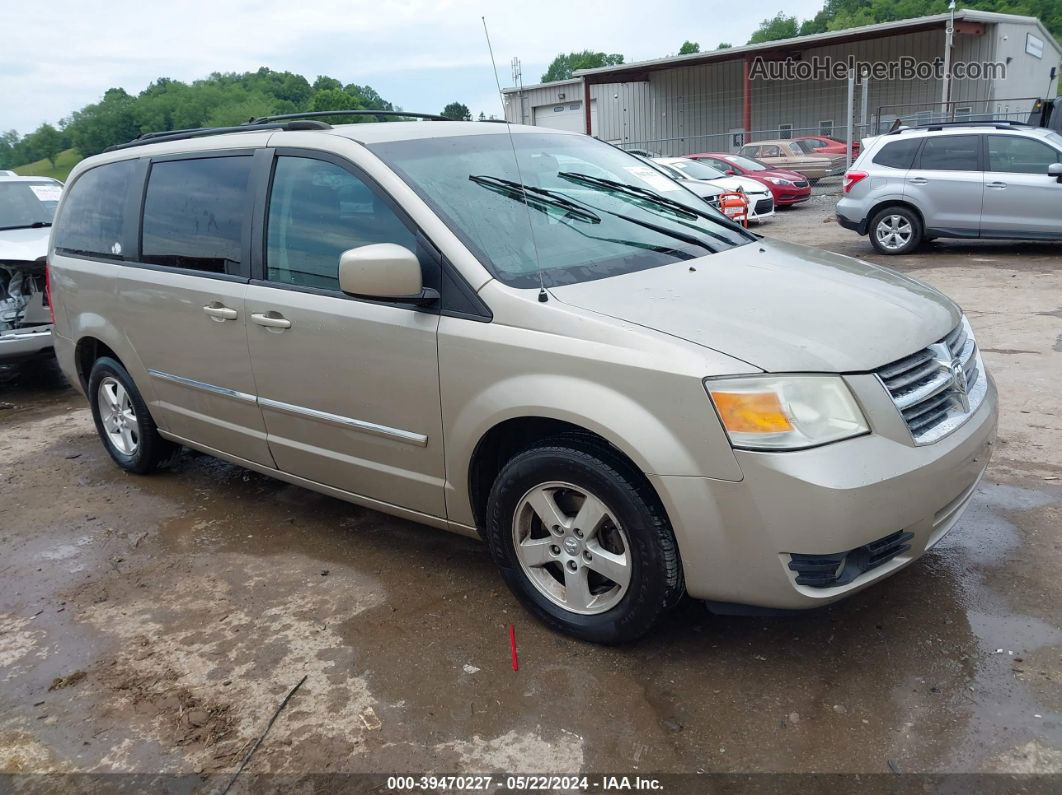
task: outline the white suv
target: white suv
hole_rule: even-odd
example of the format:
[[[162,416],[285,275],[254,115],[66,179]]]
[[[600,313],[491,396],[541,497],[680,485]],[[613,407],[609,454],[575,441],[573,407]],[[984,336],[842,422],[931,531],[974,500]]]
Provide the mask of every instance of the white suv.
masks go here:
[[[1062,240],[1062,138],[1053,131],[1014,122],[962,122],[903,129],[865,141],[862,153],[844,177],[843,196],[836,209],[839,224],[869,237],[874,249],[883,254],[907,254],[924,241],[939,237],[1040,240]]]

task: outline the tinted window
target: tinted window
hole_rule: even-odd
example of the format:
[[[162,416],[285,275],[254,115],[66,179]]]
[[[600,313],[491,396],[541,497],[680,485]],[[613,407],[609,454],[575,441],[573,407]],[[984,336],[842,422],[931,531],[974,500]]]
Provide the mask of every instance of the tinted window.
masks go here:
[[[1038,141],[1023,137],[991,135],[987,137],[988,163],[988,170],[998,172],[1041,174],[1045,175],[1050,164],[1062,162],[1062,153],[1047,145]]]
[[[888,143],[873,157],[872,162],[877,165],[893,168],[906,170],[911,168],[916,154],[921,143],[921,139],[916,138],[912,139],[899,140]]]
[[[926,138],[920,155],[919,168],[923,170],[940,170],[979,171],[979,162],[978,153],[980,137],[973,135],[965,136],[939,136]]]
[[[362,181],[341,167],[324,161],[297,157],[279,157],[276,166],[268,213],[267,250],[267,279],[288,284],[338,290],[338,266],[341,253],[349,249],[376,243],[395,243],[416,252],[416,238],[386,203]]]
[[[136,160],[125,160],[95,167],[83,173],[69,188],[55,235],[55,247],[70,252],[118,259],[122,258],[122,236],[125,201],[130,190],[136,165]]]
[[[148,181],[143,217],[142,260],[146,263],[218,273],[235,270],[241,261],[244,225],[248,207],[248,183],[252,157],[237,156],[167,161],[153,164]]]

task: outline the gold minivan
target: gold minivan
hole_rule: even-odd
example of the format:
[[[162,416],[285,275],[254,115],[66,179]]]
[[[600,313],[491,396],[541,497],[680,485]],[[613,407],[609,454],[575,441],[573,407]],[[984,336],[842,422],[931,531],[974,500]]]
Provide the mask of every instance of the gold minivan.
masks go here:
[[[485,540],[507,583],[528,609],[551,627],[591,641],[621,643],[647,632],[685,593],[720,611],[817,607],[858,591],[917,559],[957,522],[986,466],[996,426],[996,394],[966,319],[955,303],[928,286],[879,266],[750,234],[642,160],[584,135],[500,124],[430,120],[335,125],[302,117],[262,119],[237,128],[151,135],[82,161],[71,174],[53,229],[48,260],[55,349],[64,372],[86,393],[101,440],[118,467],[148,474],[186,446],[340,499]]]

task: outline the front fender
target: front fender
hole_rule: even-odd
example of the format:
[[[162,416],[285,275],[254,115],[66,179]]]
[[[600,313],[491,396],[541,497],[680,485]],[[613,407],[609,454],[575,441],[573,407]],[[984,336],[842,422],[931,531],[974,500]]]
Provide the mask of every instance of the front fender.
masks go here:
[[[444,398],[444,420],[447,430],[446,465],[448,516],[453,521],[474,525],[474,515],[469,496],[469,465],[477,445],[492,428],[505,421],[525,417],[559,420],[594,432],[625,454],[645,474],[705,476],[734,481],[742,480],[742,473],[699,381],[685,378],[687,390],[674,384],[668,389],[656,390],[656,401],[675,411],[660,413],[630,394],[604,383],[566,374],[520,374],[494,382],[456,404],[453,412],[447,412]],[[681,419],[692,415],[696,419],[691,423]]]

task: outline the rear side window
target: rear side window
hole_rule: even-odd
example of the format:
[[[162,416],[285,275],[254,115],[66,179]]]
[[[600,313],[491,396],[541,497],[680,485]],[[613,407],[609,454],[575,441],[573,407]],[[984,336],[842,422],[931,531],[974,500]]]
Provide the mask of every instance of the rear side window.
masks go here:
[[[874,155],[872,162],[876,165],[892,168],[906,170],[911,168],[922,140],[915,138],[890,142]]]
[[[966,136],[938,136],[926,138],[919,158],[919,169],[926,170],[979,171],[979,151],[980,136],[968,135]]]
[[[238,271],[243,252],[244,227],[249,217],[248,185],[252,159],[249,155],[155,162],[152,166],[144,202],[142,234],[142,261],[149,264],[218,273]]]
[[[63,252],[123,260],[122,239],[125,202],[131,188],[136,165],[136,160],[125,160],[95,167],[82,174],[69,188],[55,234],[55,247]]]
[[[1062,161],[1062,153],[1043,143],[1024,137],[991,135],[987,136],[988,170],[993,172],[1024,173],[1046,175],[1048,166]]]
[[[339,290],[338,269],[340,254],[349,249],[376,243],[395,243],[416,252],[417,244],[415,236],[390,207],[364,182],[343,168],[322,160],[292,156],[282,156],[277,159],[268,211],[266,266],[268,280],[292,285],[331,290]]]

